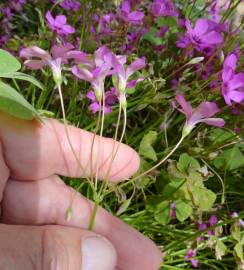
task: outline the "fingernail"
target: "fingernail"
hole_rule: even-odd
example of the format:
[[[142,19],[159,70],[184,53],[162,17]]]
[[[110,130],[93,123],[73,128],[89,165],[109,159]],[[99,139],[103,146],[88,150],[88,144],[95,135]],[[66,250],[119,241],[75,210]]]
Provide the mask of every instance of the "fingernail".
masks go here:
[[[93,237],[88,237],[83,239],[82,242],[82,266],[81,270],[112,270],[115,268],[116,264],[116,252],[114,248],[111,243],[107,240],[101,237],[91,236]]]

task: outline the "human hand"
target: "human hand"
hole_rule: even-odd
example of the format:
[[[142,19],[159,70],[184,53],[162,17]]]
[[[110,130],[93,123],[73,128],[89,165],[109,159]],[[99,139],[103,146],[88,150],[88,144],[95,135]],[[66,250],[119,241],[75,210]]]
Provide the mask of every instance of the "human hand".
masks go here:
[[[73,177],[79,177],[83,176],[69,145],[65,134],[63,125],[54,120],[45,120],[44,125],[34,121],[29,122],[15,119],[10,116],[0,113],[0,138],[1,142],[0,153],[0,201],[2,201],[2,224],[0,224],[0,270],[32,270],[36,269],[51,270],[64,270],[69,269],[76,270],[158,270],[161,259],[160,252],[153,242],[100,207],[96,217],[94,232],[87,230],[91,215],[93,203],[78,194],[74,197],[74,190],[64,184],[57,175]],[[139,168],[139,158],[135,151],[122,143],[115,158],[109,177],[109,181],[120,181],[131,176]],[[69,135],[76,152],[80,159],[82,166],[87,169],[85,174],[89,176],[89,161],[93,134],[73,127],[69,127]],[[113,146],[113,139],[102,138],[100,142],[99,171],[99,178],[104,179],[108,170]],[[66,211],[72,205],[73,212],[71,220],[66,220]],[[94,158],[98,150],[99,137],[95,139]],[[93,167],[96,168],[95,157]]]

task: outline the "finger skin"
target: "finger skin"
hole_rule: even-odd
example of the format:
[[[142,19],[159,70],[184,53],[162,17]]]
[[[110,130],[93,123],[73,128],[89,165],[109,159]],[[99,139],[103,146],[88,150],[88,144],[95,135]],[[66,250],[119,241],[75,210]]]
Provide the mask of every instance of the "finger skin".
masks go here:
[[[4,223],[41,225],[44,224],[57,224],[67,226],[72,226],[80,228],[87,229],[91,217],[93,204],[79,194],[73,197],[74,191],[68,187],[57,177],[54,177],[37,181],[9,181],[6,187],[3,203],[3,219]],[[118,268],[124,270],[158,270],[161,262],[161,253],[153,242],[117,218],[113,216],[100,207],[97,212],[94,231],[110,240],[116,249],[118,256]],[[68,221],[66,218],[66,211],[71,206],[72,198],[74,198],[72,205],[72,218]]]
[[[0,137],[3,145],[3,149],[6,163],[10,170],[11,176],[17,179],[31,180],[36,179],[41,179],[56,174],[73,177],[83,177],[91,174],[91,166],[95,175],[95,170],[98,166],[98,178],[113,181],[120,181],[128,178],[138,170],[139,166],[139,157],[133,149],[124,144],[120,144],[118,152],[113,162],[109,177],[106,177],[111,161],[114,143],[112,139],[96,136],[93,151],[92,166],[90,163],[93,135],[92,133],[70,126],[68,128],[69,137],[76,154],[81,163],[83,170],[77,163],[67,138],[64,125],[55,120],[48,119],[41,123],[36,120],[30,121],[25,121],[17,119],[0,112]],[[96,165],[97,160],[99,165]]]
[[[86,231],[73,228],[58,226],[21,226],[0,224],[0,255],[0,269],[3,270],[85,270],[96,270],[99,268],[91,267],[91,263],[95,261],[96,265],[100,265],[102,270],[114,270],[116,262],[116,254],[114,249],[110,243],[105,239],[91,232]],[[93,245],[89,244],[89,248],[87,248],[87,240]],[[94,239],[96,244],[94,245]]]
[[[3,192],[6,184],[9,177],[9,170],[6,164],[5,163],[4,158],[2,152],[2,145],[0,141],[0,203],[2,200]]]

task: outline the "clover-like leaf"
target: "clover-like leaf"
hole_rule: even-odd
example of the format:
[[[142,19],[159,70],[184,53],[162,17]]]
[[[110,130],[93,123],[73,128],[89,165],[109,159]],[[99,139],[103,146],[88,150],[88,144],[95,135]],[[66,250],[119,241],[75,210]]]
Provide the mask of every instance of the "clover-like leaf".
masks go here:
[[[192,207],[188,204],[185,202],[181,200],[176,200],[178,201],[175,201],[176,214],[176,218],[181,222],[182,222],[187,219],[191,215],[192,211]]]
[[[146,158],[150,159],[151,160],[155,161],[157,160],[157,156],[155,151],[152,146],[155,142],[157,138],[157,132],[153,131],[149,131],[143,138],[140,144],[139,151],[140,154]]]

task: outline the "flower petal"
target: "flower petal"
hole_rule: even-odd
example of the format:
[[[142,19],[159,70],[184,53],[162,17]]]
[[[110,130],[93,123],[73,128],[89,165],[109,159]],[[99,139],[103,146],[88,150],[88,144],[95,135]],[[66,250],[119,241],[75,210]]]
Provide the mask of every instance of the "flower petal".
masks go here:
[[[26,67],[27,67],[32,70],[37,70],[43,68],[47,63],[44,62],[46,61],[38,60],[26,60],[24,63]]]
[[[201,41],[207,44],[219,44],[223,42],[223,38],[221,34],[220,33],[215,31],[210,31],[212,32],[207,33],[201,37]]]
[[[187,102],[186,101],[183,95],[179,94],[177,94],[175,98],[178,103],[179,103],[183,110],[183,112],[186,116],[187,120],[188,119],[191,117],[192,113],[192,109],[191,105]]]
[[[133,22],[138,22],[142,20],[144,17],[144,13],[142,12],[136,11],[131,12],[128,16],[128,20],[132,22],[135,21]]]
[[[208,20],[206,19],[198,19],[196,22],[194,30],[195,34],[201,36],[206,33],[209,27]]]
[[[234,75],[232,79],[232,80],[229,81],[228,86],[229,90],[231,91],[239,88],[244,87],[244,73],[239,73],[235,75]]]
[[[47,11],[46,15],[45,16],[49,24],[54,25],[55,23],[55,21],[53,17],[50,12],[51,11]]]
[[[204,119],[198,122],[203,122],[209,125],[215,126],[218,127],[223,127],[225,125],[225,121],[223,119],[219,118],[208,118]]]
[[[62,27],[62,31],[66,33],[64,34],[70,34],[75,33],[75,28],[71,27],[73,26],[67,25],[63,25]]]
[[[224,62],[224,68],[228,67],[234,70],[236,69],[237,63],[237,58],[235,54],[229,54],[226,58]]]
[[[143,58],[139,58],[137,59],[128,66],[126,70],[126,79],[127,79],[135,72],[145,67],[146,64],[144,56]]]
[[[89,91],[86,96],[87,96],[87,98],[94,102],[96,101],[96,97],[93,91]]]
[[[66,24],[67,20],[66,16],[64,15],[58,15],[57,17],[56,15],[55,22],[57,25],[62,25]]]
[[[36,46],[32,46],[32,47],[22,49],[20,52],[20,57],[26,58],[30,58],[34,57],[39,58],[43,60],[50,60],[51,58],[50,54],[44,50]]]
[[[80,68],[77,66],[73,66],[72,69],[72,73],[80,79],[90,82],[92,82],[93,78],[92,74],[89,70],[84,68]]]
[[[63,46],[58,45],[54,45],[51,49],[51,53],[54,59],[59,58],[63,58],[66,54],[69,51],[74,48],[74,46],[70,44],[67,44]]]
[[[231,91],[227,94],[229,98],[230,99],[236,102],[237,103],[241,103],[244,99],[244,91]]]

